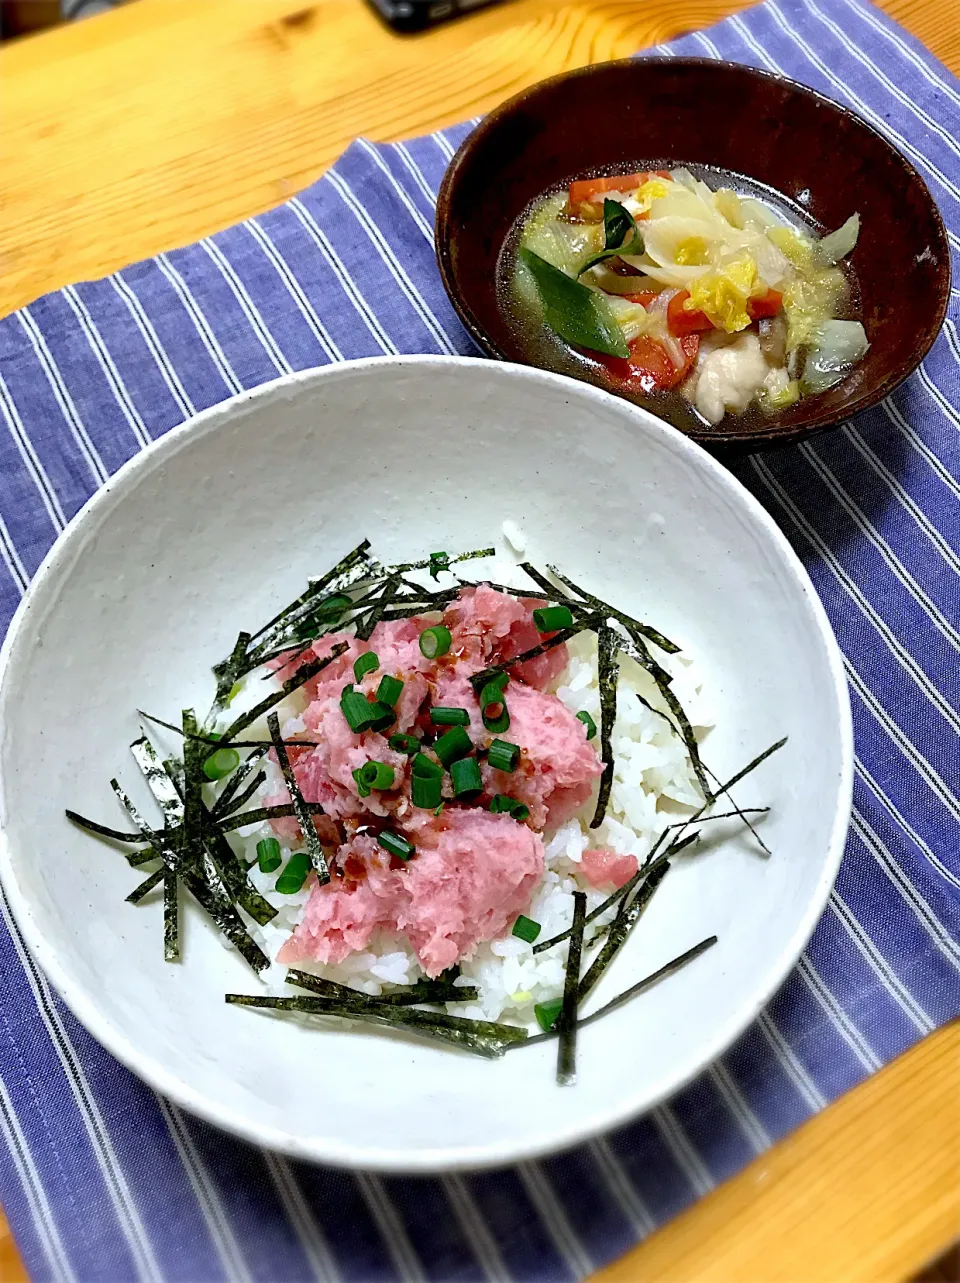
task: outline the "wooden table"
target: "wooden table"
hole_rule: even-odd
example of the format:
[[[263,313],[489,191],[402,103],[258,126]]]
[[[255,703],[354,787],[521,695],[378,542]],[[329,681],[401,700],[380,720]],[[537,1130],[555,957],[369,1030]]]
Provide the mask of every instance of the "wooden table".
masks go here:
[[[516,0],[416,37],[394,37],[356,0],[138,0],[124,9],[0,48],[0,201],[0,314],[74,280],[101,275],[139,258],[180,245],[274,205],[313,180],[360,132],[379,141],[408,136],[484,112],[525,85],[565,68],[624,55],[711,22],[743,6],[736,0]],[[841,1100],[598,1277],[608,1283],[648,1279],[663,1283],[901,1283],[960,1235],[960,1024],[937,1033]],[[960,31],[956,0],[884,0],[886,8],[954,70],[960,72]],[[0,1280],[10,1283],[26,1278],[0,1217]]]

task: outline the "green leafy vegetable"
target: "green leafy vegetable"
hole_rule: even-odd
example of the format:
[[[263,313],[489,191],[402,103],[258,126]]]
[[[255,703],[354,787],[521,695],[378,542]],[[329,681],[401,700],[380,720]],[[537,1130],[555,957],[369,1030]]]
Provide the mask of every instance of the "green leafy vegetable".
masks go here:
[[[578,278],[594,266],[621,253],[639,254],[643,253],[643,240],[633,216],[620,202],[608,198],[604,200],[603,216],[605,239],[605,248],[588,259],[579,269]]]
[[[580,284],[527,248],[520,248],[518,258],[534,277],[546,324],[570,345],[625,359],[630,356],[627,344],[611,310],[601,295]]]

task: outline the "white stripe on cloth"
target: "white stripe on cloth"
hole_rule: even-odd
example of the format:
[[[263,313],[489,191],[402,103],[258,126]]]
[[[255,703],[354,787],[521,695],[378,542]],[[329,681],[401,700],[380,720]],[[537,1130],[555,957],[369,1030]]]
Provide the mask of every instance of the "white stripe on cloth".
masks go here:
[[[491,1229],[476,1203],[465,1179],[459,1173],[453,1173],[441,1178],[441,1185],[472,1251],[490,1283],[510,1283],[512,1276],[505,1264]]]
[[[11,537],[5,521],[0,516],[0,554],[12,578],[17,585],[20,596],[25,591],[29,583],[29,576]]]
[[[805,951],[798,962],[797,970],[818,1002],[829,1017],[834,1028],[866,1070],[871,1073],[879,1069],[882,1062],[861,1032],[845,1012]]]
[[[288,206],[318,248],[338,280],[344,292],[378,345],[385,354],[398,355],[399,350],[388,333],[384,328],[330,241],[307,207],[295,196],[288,202]]]
[[[130,395],[117,369],[107,346],[94,323],[86,306],[73,286],[66,286],[61,293],[76,317],[80,327],[100,365],[106,379],[139,447],[143,448],[151,444],[151,436]]]
[[[332,1252],[315,1215],[306,1200],[289,1161],[277,1154],[264,1150],[263,1156],[266,1167],[279,1197],[280,1203],[292,1225],[318,1283],[338,1283],[340,1273]]]
[[[517,1171],[526,1192],[537,1211],[541,1222],[549,1234],[558,1253],[568,1266],[576,1279],[581,1279],[593,1272],[594,1266],[589,1255],[570,1223],[566,1213],[549,1180],[538,1163],[529,1160],[518,1165]]]
[[[847,7],[882,37],[894,46],[923,76],[939,92],[944,94],[960,108],[960,94],[948,83],[933,73],[926,64],[907,43],[873,16],[866,7],[852,0],[843,0]]]
[[[270,262],[295,304],[330,361],[344,361],[343,353],[328,331],[270,236],[255,218],[251,218],[244,225]]]
[[[28,336],[63,417],[90,471],[94,484],[98,487],[108,479],[109,473],[89,436],[60,372],[50,353],[47,345],[28,308],[23,308],[16,316]]]
[[[924,855],[929,863],[939,874],[943,880],[960,890],[960,878],[944,865],[940,858],[883,791],[869,769],[859,756],[855,756],[855,773],[870,789],[879,802]]]
[[[0,373],[0,405],[6,425],[23,463],[37,490],[54,531],[58,533],[66,526],[66,519],[57,494],[38,457],[5,381]]]
[[[431,206],[435,205],[436,197],[426,180],[420,168],[416,163],[406,144],[402,142],[396,142],[393,146],[413,178],[425,198]]]
[[[229,287],[249,324],[279,374],[290,374],[294,370],[275,341],[269,327],[228,259],[221,251],[212,238],[205,238],[198,242],[218,269]]]
[[[900,433],[923,458],[945,487],[949,489],[957,499],[960,499],[960,480],[956,479],[936,454],[910,425],[890,396],[881,403],[882,408],[890,421]]]
[[[711,1191],[715,1185],[712,1175],[684,1131],[669,1105],[665,1104],[653,1110],[649,1117],[683,1173],[686,1175],[695,1193],[702,1197]]]
[[[164,1283],[153,1247],[114,1149],[109,1132],[92,1093],[79,1056],[66,1031],[46,979],[34,962],[26,947],[11,913],[5,892],[0,889],[0,911],[32,991],[37,1011],[60,1062],[102,1176],[122,1234],[128,1245],[139,1279],[154,1283]]]
[[[119,272],[106,279],[112,286],[129,310],[133,320],[152,356],[162,377],[185,420],[196,413],[196,407],[186,391],[173,364],[168,358],[154,327],[136,293]]]
[[[357,143],[373,161],[397,194],[411,218],[429,243],[433,245],[433,228],[426,220],[411,199],[408,194],[394,176],[377,150],[367,139],[359,138]]]
[[[243,385],[223,351],[208,321],[182,276],[169,260],[166,254],[160,253],[154,260],[162,273],[178,296],[212,362],[230,393],[243,391]]]
[[[457,355],[456,348],[432,311],[427,305],[387,241],[349,185],[335,170],[330,170],[326,176],[348,209],[352,212],[397,284],[434,338],[441,351],[451,355]]]
[[[591,1154],[618,1206],[639,1241],[645,1238],[656,1228],[656,1221],[634,1184],[628,1176],[606,1137],[601,1136],[591,1141],[589,1146]]]
[[[47,1262],[57,1283],[77,1283],[77,1279],[63,1245],[41,1176],[31,1154],[29,1144],[23,1132],[5,1085],[0,1078],[0,1126],[6,1146],[16,1168],[30,1211],[36,1234],[44,1249]]]
[[[158,1093],[153,1094],[181,1160],[213,1244],[223,1266],[226,1278],[232,1283],[254,1283],[209,1172],[192,1139],[182,1112]]]
[[[933,1031],[935,1025],[926,1012],[904,986],[878,950],[844,899],[835,888],[831,894],[829,905],[836,917],[840,920],[851,939],[890,996],[920,1033],[924,1035]]]
[[[365,1202],[379,1230],[382,1239],[400,1278],[405,1283],[426,1283],[426,1277],[421,1263],[407,1233],[406,1228],[381,1179],[371,1172],[354,1171],[353,1175]]]
[[[781,1032],[769,1010],[764,1010],[757,1017],[757,1025],[766,1041],[798,1092],[813,1113],[825,1108],[827,1102],[812,1076],[805,1068],[791,1045]]]
[[[772,1146],[772,1141],[767,1130],[751,1108],[721,1056],[710,1068],[709,1074],[718,1092],[732,1115],[738,1123],[744,1135],[756,1154],[761,1153]]]

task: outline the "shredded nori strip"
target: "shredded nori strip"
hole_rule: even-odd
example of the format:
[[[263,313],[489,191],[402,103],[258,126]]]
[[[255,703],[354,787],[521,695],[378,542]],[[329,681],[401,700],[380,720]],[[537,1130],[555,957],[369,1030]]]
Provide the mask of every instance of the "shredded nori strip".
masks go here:
[[[656,629],[628,615],[624,612],[607,604],[585,590],[557,570],[553,565],[547,566],[550,572],[561,584],[578,595],[590,606],[597,610],[602,610],[626,626],[635,629],[642,635],[668,654],[679,653],[681,648]],[[527,569],[527,562],[522,567]]]
[[[390,598],[396,589],[398,581],[397,577],[392,577],[385,581],[379,594],[363,618],[359,616],[355,619],[355,634],[357,639],[364,642],[368,641],[381,618]]]
[[[671,960],[655,971],[615,997],[603,1007],[588,1016],[578,1019],[579,1028],[586,1027],[655,985],[659,981],[676,972],[717,943],[717,936],[711,936]],[[558,1036],[557,1025],[551,1031],[529,1037],[524,1045],[528,1046],[543,1042]]]
[[[468,679],[479,699],[484,686],[511,668],[541,655],[547,651],[568,641],[582,632],[591,630],[599,624],[599,616],[592,615],[570,628],[561,630],[548,640],[544,641],[522,653],[473,675]]]
[[[164,957],[167,962],[177,962],[180,956],[179,935],[178,880],[176,874],[169,870],[165,870],[163,878],[164,898]]]
[[[520,589],[485,579],[481,581],[470,581],[457,577],[457,583],[464,587],[475,587],[486,586],[494,590],[516,596],[547,601],[556,600],[556,593],[550,593],[527,589]]]
[[[623,1005],[661,979],[673,973],[703,953],[717,942],[718,937],[715,935],[708,937],[615,997],[601,1008],[579,1022],[583,1026],[590,1024]]]
[[[198,732],[185,735],[183,729],[161,718],[138,709],[138,715],[148,721],[173,732],[185,739],[190,739],[214,749],[226,746],[237,749],[259,749],[265,752],[274,746],[272,740],[240,740],[232,739],[228,745],[224,745],[222,734]],[[322,742],[299,739],[285,740],[284,743],[293,747],[320,747]],[[164,767],[173,778],[170,761],[164,761]]]
[[[238,798],[238,791],[246,778],[261,761],[268,751],[267,746],[263,745],[252,751],[245,760],[241,762],[222,789],[213,806],[213,811],[215,815],[225,814],[243,804]],[[251,790],[256,791],[258,785]]]
[[[594,815],[590,822],[590,828],[598,828],[605,816],[613,781],[614,769],[614,756],[612,748],[612,737],[616,714],[619,667],[617,660],[618,638],[611,628],[604,624],[598,629],[598,678],[601,705],[600,752],[603,768]]]
[[[629,881],[616,890],[603,902],[587,915],[586,922],[588,924],[630,894],[638,884],[660,865],[662,861],[677,854],[698,839],[699,833],[689,835],[685,838],[677,838],[664,854],[660,861],[653,859],[667,834],[669,828],[659,836],[648,854],[645,864],[639,868]],[[570,937],[570,928],[552,937],[543,941],[538,941],[533,947],[533,953],[542,952]],[[686,823],[692,822],[695,817],[691,817]]]
[[[310,581],[308,589],[265,624],[253,636],[254,640],[261,637],[282,622],[286,621],[290,615],[301,607],[309,603],[326,589],[333,587],[338,577],[349,573],[360,565],[367,565],[373,561],[366,555],[370,547],[370,541],[365,539],[322,577]]]
[[[292,803],[257,808],[242,812],[237,812],[227,816],[214,818],[217,825],[224,832],[231,831],[248,825],[275,819],[297,817],[297,810]],[[321,803],[305,802],[304,804],[311,815],[316,816],[326,814]]]
[[[632,900],[625,898],[621,901],[617,916],[611,925],[605,943],[581,980],[578,993],[578,1001],[583,1002],[623,947],[630,933],[644,911],[669,870],[670,864],[666,862],[655,871],[648,875]]]
[[[141,843],[147,841],[141,833],[134,833],[122,832],[89,819],[70,809],[65,809],[65,814],[68,819],[79,827],[99,836],[122,843]]]
[[[266,781],[266,774],[265,770],[258,770],[246,787],[237,796],[231,797],[226,789],[221,793],[213,807],[212,812],[215,818],[225,817],[243,807]],[[228,797],[228,803],[222,807],[220,804],[224,797]]]
[[[247,657],[247,650],[252,639],[250,634],[242,631],[239,634],[230,657],[220,665],[215,666],[214,673],[217,678],[217,684],[214,700],[214,709],[219,710],[226,706],[231,692],[236,682],[243,673]]]
[[[138,903],[157,886],[159,882],[168,876],[168,871],[165,866],[154,871],[131,892],[126,898],[127,902],[133,904]]]
[[[400,1006],[363,1007],[317,996],[275,997],[226,994],[224,1000],[229,1004],[342,1018],[404,1029],[421,1036],[440,1039],[477,1054],[490,1058],[502,1056],[509,1048],[528,1040],[527,1032],[524,1028],[494,1022],[468,1019],[447,1014]]]
[[[292,804],[310,859],[311,865],[317,877],[318,883],[322,885],[330,881],[330,875],[325,854],[312,819],[313,813],[304,799],[289,760],[288,754],[280,733],[278,715],[272,711],[268,717],[268,726],[275,746],[277,759],[290,795]]]
[[[160,809],[167,829],[174,827],[182,821],[183,811],[183,803],[172,778],[164,768],[145,732],[130,745],[131,751]]]
[[[220,737],[219,744],[225,747],[242,730],[256,721],[261,716],[324,669],[348,649],[348,642],[338,642],[332,649],[329,655],[307,663],[298,668],[293,675],[283,683],[281,689],[268,695],[251,709],[237,718]]]
[[[586,915],[586,895],[582,892],[573,892],[574,904],[574,915],[567,961],[562,1005],[556,1024],[559,1037],[557,1064],[557,1082],[561,1085],[573,1085],[576,1081],[576,1040],[578,1019],[577,1012],[581,959]]]
[[[378,996],[369,995],[346,986],[302,971],[291,969],[287,974],[286,981],[325,997],[334,998],[342,1002],[356,1001],[362,1006],[369,1004],[395,1006],[409,1006],[417,1004],[476,1001],[479,997],[479,991],[475,988],[464,986],[454,986],[451,982],[440,977],[435,980],[421,978],[412,986],[406,986]]]
[[[496,549],[492,547],[470,551],[452,556],[443,553],[443,563],[441,564],[438,554],[417,562],[400,564],[387,567],[388,573],[404,573],[415,570],[427,569],[432,572],[434,568],[448,570],[450,566],[470,560],[490,558],[496,556]]]

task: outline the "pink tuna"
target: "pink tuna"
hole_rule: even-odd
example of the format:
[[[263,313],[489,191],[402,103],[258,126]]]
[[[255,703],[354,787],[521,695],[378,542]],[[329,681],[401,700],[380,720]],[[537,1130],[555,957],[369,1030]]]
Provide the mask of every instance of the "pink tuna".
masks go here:
[[[411,832],[417,854],[400,868],[391,867],[390,857],[367,835],[358,836],[339,850],[338,862],[345,876],[322,887],[315,885],[299,926],[280,952],[279,960],[288,965],[307,959],[336,964],[353,951],[364,948],[377,928],[407,936],[428,975],[435,976],[473,951],[478,943],[501,936],[528,904],[545,866],[541,837],[508,817],[474,809],[448,811],[440,817],[418,816]]]
[[[580,868],[585,879],[594,887],[612,886],[618,890],[638,872],[638,861],[634,855],[622,855],[608,849],[588,849],[583,852]]]

